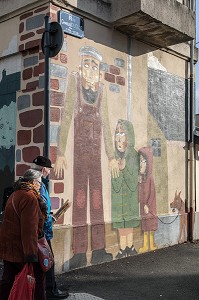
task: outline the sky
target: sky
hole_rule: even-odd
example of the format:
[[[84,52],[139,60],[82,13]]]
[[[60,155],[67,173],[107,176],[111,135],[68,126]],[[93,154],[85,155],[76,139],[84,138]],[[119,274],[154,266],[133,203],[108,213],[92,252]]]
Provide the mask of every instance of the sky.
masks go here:
[[[196,113],[199,114],[199,62],[197,62],[196,67]],[[199,47],[199,6],[198,4],[196,7],[196,42],[197,44],[196,45],[198,49]]]

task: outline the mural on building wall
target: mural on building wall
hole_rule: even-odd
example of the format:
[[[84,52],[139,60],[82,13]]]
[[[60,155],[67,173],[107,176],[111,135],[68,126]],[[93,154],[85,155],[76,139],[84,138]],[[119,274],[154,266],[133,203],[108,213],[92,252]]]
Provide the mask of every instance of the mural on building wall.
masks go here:
[[[85,266],[87,263],[87,258],[86,254],[88,247],[88,233],[87,198],[90,202],[91,244],[92,255],[91,260],[91,264],[95,264],[112,260],[112,254],[106,252],[104,214],[103,208],[102,187],[101,156],[101,145],[102,127],[105,146],[110,168],[114,178],[118,173],[118,165],[114,157],[114,153],[111,136],[108,113],[106,91],[101,81],[100,64],[102,60],[102,55],[95,48],[88,46],[83,46],[79,52],[81,61],[80,64],[79,72],[71,74],[68,84],[68,89],[66,94],[64,112],[61,125],[58,149],[58,154],[55,166],[55,174],[59,177],[63,168],[68,166],[64,155],[66,146],[68,133],[74,111],[74,148],[73,183],[74,187],[73,196],[73,209],[72,214],[73,236],[73,241],[72,246],[74,255],[69,262],[69,269]]]
[[[65,222],[72,225],[68,231],[67,248],[64,253],[64,270],[73,269],[87,265],[109,261],[115,258],[119,258],[160,248],[163,244],[172,244],[178,235],[179,219],[172,215],[169,210],[170,206],[168,175],[168,167],[170,163],[167,156],[168,146],[168,133],[175,141],[175,133],[166,128],[171,117],[168,110],[164,109],[163,102],[168,107],[170,99],[176,98],[176,92],[168,94],[167,90],[173,89],[178,82],[176,75],[174,80],[166,80],[173,76],[166,71],[148,68],[148,108],[147,117],[133,123],[126,121],[129,111],[137,107],[136,96],[133,100],[132,105],[128,105],[128,93],[134,93],[129,87],[127,61],[127,57],[124,53],[111,50],[105,51],[101,44],[99,50],[91,46],[87,46],[84,41],[75,40],[67,36],[64,40],[63,48],[59,56],[51,60],[51,110],[53,118],[51,124],[51,150],[56,149],[52,157],[55,160],[53,180],[62,181],[64,186],[61,192],[63,199],[72,198],[73,207],[65,218]],[[111,175],[106,167],[107,156],[110,163]],[[139,134],[141,123],[145,136]],[[175,119],[171,123],[173,129],[175,125]],[[79,62],[77,62],[77,53],[79,53]],[[177,105],[171,109],[177,111]],[[131,111],[133,118],[136,111]],[[75,45],[75,53],[71,52]],[[136,138],[133,136],[135,127]],[[74,171],[72,177],[70,171]],[[113,147],[115,141],[115,152]]]
[[[139,150],[140,165],[139,172],[139,200],[140,204],[141,224],[141,228],[143,232],[144,238],[143,247],[139,248],[139,253],[143,253],[149,251],[157,249],[154,240],[154,233],[158,228],[158,219],[156,213],[156,194],[154,181],[152,172],[153,168],[153,153],[151,149],[152,148],[144,147]]]
[[[111,194],[112,198],[112,228],[118,230],[118,237],[120,248],[118,253],[115,258],[120,258],[133,255],[137,253],[137,252],[134,246],[133,233],[133,228],[138,227],[140,223],[139,211],[138,194],[138,156],[137,152],[134,148],[135,144],[135,140],[134,131],[132,123],[126,120],[118,120],[115,133],[115,157],[118,163],[120,172],[119,173],[119,177],[112,178],[112,190]]]
[[[2,200],[3,192],[4,188],[11,185],[14,180],[15,155],[16,128],[16,91],[20,89],[20,72],[13,73],[7,75],[5,68],[2,72],[2,78],[0,82],[0,100],[1,98],[0,107],[0,177],[1,181],[0,190],[0,201]]]

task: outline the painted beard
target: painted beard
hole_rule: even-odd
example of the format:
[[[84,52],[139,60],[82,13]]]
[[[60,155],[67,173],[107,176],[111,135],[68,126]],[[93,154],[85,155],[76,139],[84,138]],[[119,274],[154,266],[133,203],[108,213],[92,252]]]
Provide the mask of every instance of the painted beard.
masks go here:
[[[82,87],[82,91],[84,100],[88,103],[90,104],[94,104],[96,101],[98,93],[98,91],[94,91],[96,92],[92,91],[89,87],[89,89],[84,89],[86,88]]]

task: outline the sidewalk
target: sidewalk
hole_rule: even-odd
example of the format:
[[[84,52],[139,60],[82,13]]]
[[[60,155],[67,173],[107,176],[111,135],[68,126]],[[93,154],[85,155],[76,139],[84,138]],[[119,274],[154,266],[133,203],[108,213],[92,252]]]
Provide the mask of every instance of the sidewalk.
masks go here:
[[[182,300],[194,300],[199,299],[199,241],[194,243],[187,243],[166,248],[143,254],[98,265],[71,271],[61,275],[57,275],[57,282],[59,287],[64,290],[69,284],[69,291],[71,294],[68,300],[76,299],[81,300],[98,300],[102,299],[109,300],[139,300],[143,299],[148,300],[158,299],[171,300],[181,299]]]
[[[66,300],[154,300],[158,299],[171,300],[194,300],[199,299],[199,241],[194,243],[187,243],[166,248],[143,254],[98,265],[75,270],[56,276],[58,287],[63,290],[69,286],[70,297]]]

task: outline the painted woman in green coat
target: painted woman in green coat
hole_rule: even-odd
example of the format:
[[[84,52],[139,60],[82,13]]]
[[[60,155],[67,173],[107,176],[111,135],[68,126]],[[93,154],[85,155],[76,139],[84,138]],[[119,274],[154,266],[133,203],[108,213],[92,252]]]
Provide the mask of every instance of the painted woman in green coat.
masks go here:
[[[119,119],[117,124],[115,134],[115,158],[118,162],[120,172],[118,178],[112,178],[112,225],[114,229],[118,229],[118,236],[120,245],[120,249],[115,258],[120,258],[133,255],[137,253],[134,247],[133,240],[133,228],[138,227],[140,223],[139,213],[138,192],[138,156],[136,151],[134,148],[135,142],[134,131],[132,123],[126,120]]]

